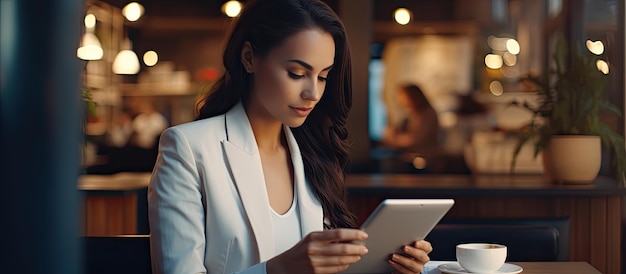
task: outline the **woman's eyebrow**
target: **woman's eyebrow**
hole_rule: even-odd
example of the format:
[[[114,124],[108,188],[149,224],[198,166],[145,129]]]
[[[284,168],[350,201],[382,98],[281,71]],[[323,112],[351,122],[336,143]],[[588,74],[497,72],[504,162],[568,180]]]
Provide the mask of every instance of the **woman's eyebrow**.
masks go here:
[[[309,70],[313,70],[313,66],[301,60],[295,59],[291,59],[287,61],[290,62],[296,63],[300,65]],[[332,65],[331,65],[323,69],[322,70],[322,71],[326,71],[331,69],[334,66]]]

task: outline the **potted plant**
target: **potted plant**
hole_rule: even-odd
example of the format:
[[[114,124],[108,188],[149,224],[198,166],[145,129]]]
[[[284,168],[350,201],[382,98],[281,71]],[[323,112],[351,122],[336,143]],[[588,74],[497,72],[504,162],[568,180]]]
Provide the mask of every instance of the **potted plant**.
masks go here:
[[[87,124],[90,117],[97,118],[96,104],[93,98],[91,91],[87,88],[83,87],[81,91],[82,96],[82,100],[84,104],[85,109],[84,110],[83,115],[81,115],[81,127],[83,139],[80,145],[80,153],[81,165],[85,166],[86,158],[86,147],[88,143]]]
[[[619,109],[608,101],[606,94],[607,75],[597,70],[596,59],[588,52],[584,52],[577,46],[570,54],[565,38],[561,35],[557,38],[555,51],[553,55],[554,67],[546,70],[541,76],[528,76],[523,80],[537,92],[539,104],[531,104],[527,102],[513,102],[514,105],[520,106],[531,111],[533,116],[529,123],[520,134],[513,155],[511,170],[515,168],[515,160],[523,145],[528,142],[534,142],[535,157],[543,153],[544,171],[548,177],[558,182],[571,183],[591,183],[597,176],[600,168],[602,145],[611,151],[613,155],[612,163],[616,170],[616,176],[620,183],[624,183],[625,159],[624,137],[610,128],[601,118],[605,114],[622,116]]]

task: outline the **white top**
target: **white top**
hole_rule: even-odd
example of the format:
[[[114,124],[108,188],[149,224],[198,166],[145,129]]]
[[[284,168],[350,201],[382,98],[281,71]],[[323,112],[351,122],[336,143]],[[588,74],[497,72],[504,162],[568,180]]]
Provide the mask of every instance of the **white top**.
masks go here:
[[[266,187],[260,180],[264,174],[255,137],[243,107],[240,103],[225,114],[174,126],[166,130],[160,138],[161,147],[148,190],[149,210],[153,270],[154,274],[185,273],[222,273],[265,274],[265,262],[275,256],[275,244],[271,210]],[[323,208],[306,178],[300,149],[290,127],[283,126],[293,166],[293,183],[296,195],[302,235],[323,230]]]
[[[298,208],[297,196],[294,192],[294,196],[292,204],[288,211],[284,214],[278,214],[272,207],[271,212],[275,243],[275,254],[277,255],[291,248],[302,238],[300,220],[300,216]]]

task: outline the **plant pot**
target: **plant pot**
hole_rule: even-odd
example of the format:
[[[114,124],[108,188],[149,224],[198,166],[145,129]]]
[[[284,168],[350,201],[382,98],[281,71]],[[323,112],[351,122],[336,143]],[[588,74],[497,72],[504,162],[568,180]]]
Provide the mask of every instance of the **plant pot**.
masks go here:
[[[544,174],[552,180],[559,183],[572,184],[588,184],[592,183],[598,175],[601,164],[601,140],[599,136],[583,135],[556,135],[550,138],[549,144],[544,149],[543,154]]]

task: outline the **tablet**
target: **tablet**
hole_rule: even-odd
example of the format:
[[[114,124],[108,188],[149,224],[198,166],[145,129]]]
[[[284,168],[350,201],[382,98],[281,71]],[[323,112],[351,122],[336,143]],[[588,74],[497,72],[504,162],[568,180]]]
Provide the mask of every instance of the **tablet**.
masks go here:
[[[380,203],[377,207],[369,216],[360,228],[368,233],[368,238],[364,242],[369,251],[366,255],[362,256],[360,261],[352,265],[342,273],[389,273],[393,270],[388,263],[391,253],[398,253],[402,254],[401,248],[406,244],[410,244],[417,240],[425,239],[427,235],[448,211],[454,204],[454,199],[386,199]]]

